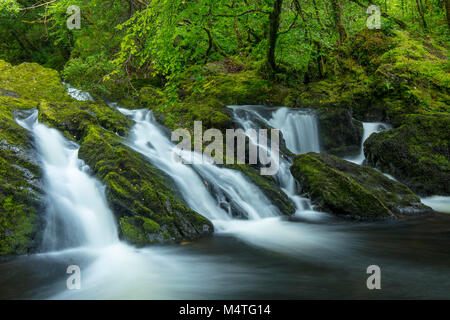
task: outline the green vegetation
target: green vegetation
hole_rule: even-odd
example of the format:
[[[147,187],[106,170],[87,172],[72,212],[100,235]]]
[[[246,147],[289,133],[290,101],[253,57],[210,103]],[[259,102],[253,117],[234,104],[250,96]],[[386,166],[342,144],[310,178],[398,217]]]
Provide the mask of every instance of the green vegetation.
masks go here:
[[[27,132],[14,121],[13,111],[19,109],[31,109],[37,107],[38,103],[20,98],[23,93],[20,88],[14,85],[12,80],[13,76],[18,69],[0,60],[0,183],[0,256],[18,254],[24,254],[35,250],[39,237],[39,227],[42,223],[40,212],[43,207],[41,196],[42,192],[39,181],[41,175],[40,170],[32,154],[32,141]]]

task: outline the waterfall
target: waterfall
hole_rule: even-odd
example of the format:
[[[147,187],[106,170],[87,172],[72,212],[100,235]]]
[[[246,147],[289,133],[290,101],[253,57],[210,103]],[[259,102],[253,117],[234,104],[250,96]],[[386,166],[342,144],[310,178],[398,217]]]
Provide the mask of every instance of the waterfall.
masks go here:
[[[191,165],[187,165],[175,160],[176,146],[172,143],[163,130],[158,124],[150,111],[146,110],[130,110],[119,108],[122,113],[132,117],[135,122],[132,132],[130,145],[133,149],[147,157],[153,164],[172,178],[183,197],[190,207],[210,220],[217,225],[218,221],[226,221],[232,219],[232,215],[241,215],[250,220],[256,220],[279,215],[279,211],[263,193],[238,171],[225,168],[220,168],[213,164],[206,163]]]
[[[364,149],[364,144],[367,139],[374,133],[384,131],[390,129],[390,126],[384,123],[376,122],[363,122],[363,136],[359,155],[355,157],[347,158],[344,160],[350,161],[359,165],[363,164],[365,160]]]
[[[284,107],[273,109],[262,106],[256,106],[248,105],[246,106],[229,106],[234,112],[235,119],[243,128],[252,127],[261,127],[255,122],[259,122],[266,126],[280,130],[286,143],[287,148],[295,154],[302,154],[312,152],[321,152],[317,116],[313,111],[305,109],[301,110]]]
[[[302,154],[312,152],[320,152],[319,132],[317,119],[315,114],[309,111],[291,109],[286,107],[282,107],[273,112],[272,117],[266,122],[270,127],[278,129],[281,131],[285,140],[287,148],[292,152],[296,154]]]
[[[66,88],[68,94],[73,98],[79,101],[94,101],[94,99],[91,95],[90,93],[80,90],[71,86],[70,84],[66,83],[63,82],[63,84]]]
[[[446,213],[450,214],[450,196],[433,196],[429,197],[421,198],[422,203],[430,207],[435,211],[437,212]]]
[[[315,151],[320,152],[318,129],[316,118],[313,113],[296,110],[290,110],[285,107],[272,110],[261,106],[229,106],[233,111],[233,118],[236,123],[245,130],[259,128],[258,121],[273,128],[278,129],[282,132],[286,142],[286,146],[293,152],[298,154]],[[296,216],[302,218],[310,220],[314,220],[323,218],[324,214],[313,210],[310,200],[298,195],[296,182],[290,171],[292,163],[288,158],[279,158],[279,170],[275,177],[277,182],[280,187],[294,204],[296,208]],[[261,148],[265,148],[257,142],[252,140],[250,142],[257,145]]]
[[[57,130],[49,128],[38,122],[38,113],[35,109],[32,114],[24,119],[15,119],[22,126],[33,133],[42,166],[49,205],[47,215],[47,221],[44,233],[44,250],[54,250],[81,246],[102,247],[118,241],[117,231],[113,216],[107,204],[103,186],[89,174],[89,167],[83,161],[78,158],[78,145],[65,139]]]

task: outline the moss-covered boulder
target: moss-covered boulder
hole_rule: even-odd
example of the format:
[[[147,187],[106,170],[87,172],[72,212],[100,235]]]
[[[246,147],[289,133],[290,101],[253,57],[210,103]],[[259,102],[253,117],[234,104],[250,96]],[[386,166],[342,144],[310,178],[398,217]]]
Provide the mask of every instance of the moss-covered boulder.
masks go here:
[[[425,115],[408,115],[405,120],[405,124],[398,128],[372,135],[365,143],[364,147],[367,160],[369,164],[378,168],[384,172],[391,174],[416,192],[423,195],[450,195],[450,114],[437,113]]]
[[[399,218],[411,214],[418,213],[431,212],[431,209],[422,204],[417,196],[404,185],[389,179],[377,171],[369,167],[357,165],[325,153],[311,153],[303,155],[296,156],[291,171],[295,178],[300,182],[301,192],[309,196],[313,202],[319,209],[343,216],[359,219],[379,219],[395,217]]]
[[[212,233],[213,227],[211,223],[200,215],[187,207],[174,192],[174,188],[168,183],[169,179],[161,172],[155,168],[142,156],[124,145],[122,139],[116,135],[96,126],[90,126],[81,143],[80,155],[94,171],[107,187],[107,197],[112,208],[118,219],[122,237],[128,241],[140,245],[144,245],[152,243],[177,242],[184,240],[192,240]]]

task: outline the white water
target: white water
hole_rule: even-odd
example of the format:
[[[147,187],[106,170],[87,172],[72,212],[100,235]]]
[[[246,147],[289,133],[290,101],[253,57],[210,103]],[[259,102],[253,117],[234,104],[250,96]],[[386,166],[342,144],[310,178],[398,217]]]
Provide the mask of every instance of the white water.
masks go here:
[[[246,290],[252,290],[254,270],[226,258],[199,256],[185,252],[182,247],[135,249],[118,241],[116,228],[112,214],[108,208],[101,184],[89,175],[88,167],[78,158],[78,146],[65,140],[61,134],[37,122],[37,112],[30,117],[17,121],[35,135],[37,147],[42,161],[51,213],[46,232],[50,247],[63,248],[78,248],[39,255],[43,257],[58,257],[64,265],[82,265],[82,290],[61,290],[63,283],[56,283],[54,288],[48,288],[39,296],[60,299],[138,299],[142,298],[163,299],[185,299],[194,298],[207,299],[213,295],[227,297],[233,296],[233,292],[243,289],[236,284],[242,283]],[[278,211],[258,188],[247,180],[241,173],[207,164],[191,167],[171,162],[173,146],[149,113],[136,111],[134,115],[137,119],[134,148],[141,148],[156,166],[165,171],[172,177],[189,204],[214,222],[217,234],[235,237],[251,245],[286,254],[319,257],[318,252],[328,252],[328,256],[339,255],[345,250],[342,236],[338,239],[328,230],[322,230],[316,226],[282,221]],[[231,217],[232,206],[247,215],[250,220],[236,220]],[[207,184],[214,184],[214,196],[208,191]],[[228,287],[230,280],[234,285]]]
[[[270,127],[278,129],[282,132],[288,149],[295,154],[302,154],[312,152],[320,152],[320,144],[318,124],[317,118],[315,114],[311,112],[292,109],[285,107],[277,109],[272,115],[272,118],[267,121],[267,123]]]
[[[73,87],[69,84],[63,82],[63,84],[66,88],[67,89],[67,93],[73,98],[79,101],[94,101],[94,98],[87,92],[77,89]]]
[[[363,136],[359,155],[355,157],[347,158],[345,160],[361,165],[363,164],[365,160],[364,149],[364,144],[367,139],[374,133],[381,132],[387,130],[391,128],[388,124],[377,122],[363,122]]]
[[[118,109],[123,113],[133,118],[135,123],[130,140],[130,147],[147,157],[151,163],[163,171],[172,178],[181,194],[190,207],[211,220],[215,227],[216,234],[233,236],[253,246],[262,247],[279,252],[292,253],[302,251],[311,243],[321,246],[322,231],[318,230],[312,232],[308,225],[283,221],[279,211],[259,189],[238,171],[219,167],[208,163],[189,165],[176,161],[174,155],[179,153],[148,110],[136,110]],[[307,209],[302,209],[302,217],[307,217],[314,220],[320,214]],[[248,220],[235,219],[231,216],[233,211],[237,211],[243,214]],[[307,206],[308,200],[300,197],[295,198],[299,207]],[[289,188],[295,189],[295,183],[292,177],[292,184]],[[193,154],[185,155],[186,159]],[[210,187],[215,192],[210,192]]]
[[[432,196],[430,197],[426,197],[421,199],[422,203],[430,207],[435,211],[443,213],[450,213],[450,196]]]
[[[295,109],[284,107],[272,109],[262,106],[255,106],[249,105],[247,106],[230,106],[229,108],[235,111],[235,117],[244,128],[255,128],[259,127],[254,120],[260,121],[269,127],[281,130],[288,149],[295,154],[302,154],[312,152],[321,152],[317,117],[312,111]],[[236,114],[237,110],[245,112],[244,114]]]
[[[267,108],[255,106],[232,106],[234,120],[246,131],[250,129],[255,129],[259,127],[255,120],[261,120],[268,125],[283,132],[283,136],[286,141],[286,145],[290,151],[298,154],[310,152],[320,152],[319,137],[317,127],[317,118],[312,114],[289,109],[285,107],[273,110],[271,110],[272,116],[268,121],[259,113],[259,108],[263,108],[263,111],[267,112]],[[275,177],[280,187],[294,204],[296,208],[295,216],[309,220],[318,220],[324,218],[327,214],[319,212],[313,210],[310,200],[299,195],[298,196],[296,182],[290,171],[291,162],[285,158],[273,157],[278,160],[279,170]],[[251,142],[263,149],[269,154],[271,152],[257,142],[252,140]]]
[[[49,250],[53,250],[70,247],[82,246],[99,247],[118,242],[116,225],[106,202],[103,186],[95,179],[89,175],[89,168],[78,157],[79,146],[66,140],[57,130],[49,128],[37,122],[37,110],[31,115],[24,120],[16,119],[19,124],[33,133],[41,159],[49,205],[47,217],[47,225],[44,235],[44,247]]]
[[[176,147],[164,133],[150,112],[146,110],[134,110],[118,109],[123,113],[132,117],[136,124],[133,129],[130,146],[140,153],[146,156],[153,164],[171,177],[179,190],[190,207],[215,223],[219,220],[230,220],[231,208],[235,207],[249,219],[254,220],[279,215],[278,210],[256,186],[251,183],[238,171],[218,167],[207,163],[192,165],[186,165],[176,160],[175,155],[178,154]],[[217,197],[213,197],[208,189],[208,185],[216,188]],[[199,156],[194,154],[195,158]],[[183,156],[188,157],[185,153]]]

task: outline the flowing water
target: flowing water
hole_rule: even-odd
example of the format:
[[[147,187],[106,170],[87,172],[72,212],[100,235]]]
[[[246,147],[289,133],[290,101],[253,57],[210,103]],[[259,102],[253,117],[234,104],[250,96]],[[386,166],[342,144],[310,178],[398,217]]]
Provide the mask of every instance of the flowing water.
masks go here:
[[[78,157],[79,146],[66,140],[57,130],[49,128],[37,122],[37,111],[33,111],[31,115],[23,120],[17,119],[18,123],[32,132],[41,158],[42,168],[45,175],[45,182],[49,204],[43,245],[45,250],[56,250],[82,246],[99,247],[111,244],[118,241],[116,228],[112,213],[108,207],[103,188],[100,183],[89,175],[89,168]]]
[[[382,131],[389,130],[391,127],[387,124],[379,122],[363,122],[363,136],[360,151],[358,156],[354,157],[347,158],[346,160],[353,162],[357,164],[362,165],[363,164],[365,160],[364,149],[364,144],[367,139],[374,133],[380,132]],[[389,176],[389,177],[393,179],[393,178]]]
[[[274,109],[266,108],[262,106],[231,106],[234,120],[240,127],[246,131],[261,127],[259,123],[281,131],[287,147],[293,154],[301,154],[311,152],[320,152],[320,143],[317,119],[314,113],[310,111],[303,111],[290,109],[285,107]],[[290,171],[291,160],[283,157],[272,157],[278,164],[279,170],[275,177],[277,182],[280,187],[294,204],[296,208],[295,215],[299,218],[317,221],[328,217],[325,213],[314,211],[309,199],[302,197],[298,195],[296,182]],[[271,153],[266,148],[257,141],[252,140],[250,136],[251,143],[257,145],[268,153]]]
[[[214,236],[183,246],[154,246],[138,250],[117,240],[117,229],[105,199],[103,185],[89,174],[90,170],[78,157],[78,146],[68,141],[58,132],[38,123],[36,113],[17,121],[33,133],[41,160],[49,203],[47,230],[48,247],[56,251],[4,260],[0,264],[0,298],[115,299],[255,299],[336,298],[450,298],[450,258],[448,251],[450,244],[450,215],[437,214],[431,217],[419,217],[403,221],[366,224],[329,219],[317,219],[285,220],[262,192],[239,172],[209,164],[185,165],[174,161],[172,150],[174,146],[149,111],[120,110],[136,121],[130,140],[124,142],[146,156],[151,163],[169,175],[187,204],[213,221],[216,231]],[[257,113],[248,118],[236,116],[236,120],[243,128],[247,125],[260,126],[257,119],[264,125],[284,130],[287,147],[295,153],[320,150],[314,115],[280,109],[266,115]],[[319,214],[311,210],[309,200],[298,197],[295,193],[295,182],[289,172],[289,160],[281,158],[277,181],[296,205],[298,216]],[[369,291],[366,286],[367,266],[378,264],[382,271],[382,291]],[[80,266],[82,274],[82,290],[66,289],[67,267],[74,264]],[[290,130],[304,133],[289,137]],[[305,128],[296,128],[303,120]]]

